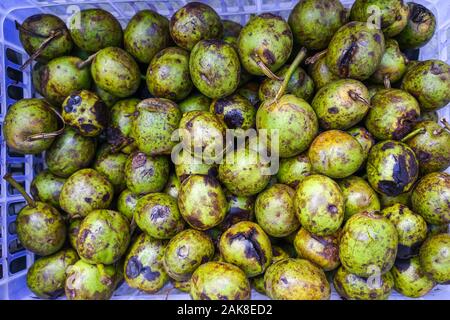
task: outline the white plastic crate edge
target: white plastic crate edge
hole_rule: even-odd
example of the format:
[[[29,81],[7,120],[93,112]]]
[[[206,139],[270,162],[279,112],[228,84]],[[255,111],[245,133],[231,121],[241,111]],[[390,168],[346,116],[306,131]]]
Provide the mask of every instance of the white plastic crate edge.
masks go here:
[[[75,6],[82,8],[94,6],[107,6],[123,24],[128,19],[136,12],[145,8],[159,9],[166,8],[166,16],[190,0],[171,0],[151,1],[139,0],[135,1],[125,0],[103,0],[99,1],[87,0],[26,0],[19,3],[15,0],[3,0],[0,4],[0,101],[1,108],[0,117],[1,124],[7,108],[6,70],[9,63],[6,57],[6,47],[23,54],[22,60],[27,57],[19,43],[8,41],[8,36],[5,32],[5,18],[16,19],[22,22],[29,14],[24,12],[29,10],[45,12],[52,11],[62,7]],[[2,255],[0,262],[3,266],[3,275],[0,281],[0,299],[31,299],[31,295],[25,284],[25,275],[26,269],[10,276],[7,258],[8,249],[7,236],[7,203],[23,200],[21,196],[12,196],[7,194],[6,185],[2,180],[1,185],[0,203],[2,246]],[[284,14],[294,6],[297,1],[255,0],[214,0],[200,1],[212,5],[224,17],[230,17],[242,23],[251,13],[274,12]],[[446,0],[418,0],[414,1],[424,4],[434,12],[437,18],[438,26],[435,36],[431,41],[421,52],[420,60],[438,58],[448,62],[450,41],[449,32],[450,20],[447,16],[450,12],[450,6]],[[113,299],[189,299],[189,295],[172,289],[169,285],[162,289],[158,294],[150,295],[142,293],[128,287],[125,283],[115,294]],[[30,156],[24,156],[25,172],[22,178],[28,191],[33,177],[34,158]],[[439,286],[422,299],[450,299],[450,286]],[[23,75],[23,89],[24,98],[33,97],[29,68]],[[1,160],[0,172],[2,176],[6,173],[7,165],[6,147],[2,138],[1,145]],[[440,117],[450,118],[450,109],[448,106],[439,112]],[[34,257],[31,253],[26,253],[26,262],[27,268],[32,264]],[[253,291],[252,300],[267,299],[265,296]],[[394,292],[390,299],[404,299],[406,298]],[[348,8],[354,0],[341,0]],[[333,290],[332,299],[340,299]],[[71,11],[58,11],[68,15]]]

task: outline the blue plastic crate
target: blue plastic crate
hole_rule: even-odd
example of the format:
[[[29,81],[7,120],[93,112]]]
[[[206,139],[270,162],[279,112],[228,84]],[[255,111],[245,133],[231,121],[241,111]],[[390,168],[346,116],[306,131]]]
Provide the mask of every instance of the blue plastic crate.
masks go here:
[[[95,7],[100,7],[114,14],[124,26],[135,13],[144,9],[151,9],[169,17],[179,8],[190,1],[178,0],[96,0],[0,0],[0,129],[8,107],[21,98],[29,98],[35,96],[31,83],[30,67],[23,72],[19,71],[19,67],[28,57],[21,46],[15,26],[14,20],[21,22],[31,15],[43,12],[55,14],[65,20],[77,10]],[[27,288],[25,283],[26,269],[30,267],[34,259],[33,255],[20,247],[14,228],[14,222],[17,214],[24,202],[22,197],[10,189],[6,182],[0,179],[0,244],[0,299],[32,299],[33,295]],[[244,24],[252,14],[267,12],[277,13],[286,18],[297,1],[285,0],[199,0],[212,6],[223,17]],[[420,51],[420,60],[435,58],[450,62],[450,2],[446,0],[413,0],[432,10],[437,19],[437,30],[432,40]],[[43,167],[43,156],[24,156],[10,152],[6,146],[0,130],[0,173],[2,177],[7,171],[13,171],[16,179],[24,184],[28,192],[34,174]],[[119,299],[184,299],[190,297],[168,286],[155,295],[142,293],[122,285],[112,298]],[[450,299],[450,286],[438,286],[432,292],[422,299]],[[440,117],[445,117],[450,120],[450,106],[439,111]],[[267,298],[253,291],[252,299],[264,299]],[[390,299],[406,299],[394,292]],[[351,6],[352,0],[340,0],[347,7]],[[332,299],[338,299],[337,293],[333,292]]]

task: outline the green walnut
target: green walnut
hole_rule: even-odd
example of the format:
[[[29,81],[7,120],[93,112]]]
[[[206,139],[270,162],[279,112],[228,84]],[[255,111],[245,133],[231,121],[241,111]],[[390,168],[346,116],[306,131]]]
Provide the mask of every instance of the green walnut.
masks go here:
[[[381,61],[385,48],[385,41],[382,31],[369,25],[365,22],[360,22],[352,21],[340,28],[334,35],[330,42],[326,56],[326,62],[328,67],[333,73],[341,78],[350,78],[362,81],[368,79],[376,70]]]
[[[267,234],[273,237],[285,237],[298,229],[300,225],[295,212],[294,201],[294,197],[295,191],[289,186],[282,184],[275,184],[258,194],[255,204],[255,216],[258,223]]]
[[[176,104],[168,99],[158,98],[152,98],[141,101],[136,107],[136,112],[133,121],[131,135],[140,151],[152,156],[166,154],[170,154],[172,149],[175,145],[177,141],[172,141],[172,134],[177,129],[181,119],[181,112]]]
[[[129,189],[124,189],[120,194],[117,199],[117,210],[121,213],[130,221],[132,221],[137,203],[139,198],[141,198],[139,196],[132,193]]]
[[[399,194],[400,195],[394,196],[389,196],[383,193],[378,194],[381,206],[381,208],[385,208],[393,205],[397,203],[402,204],[408,207],[411,207],[411,201],[410,201],[412,190],[408,192]]]
[[[351,176],[346,178],[339,181],[338,182],[340,188],[345,200],[345,213],[344,220],[348,220],[352,216],[360,212],[367,211],[376,211],[380,210],[380,202],[376,192],[372,189],[370,185],[364,179],[357,176]]]
[[[44,170],[37,174],[34,178],[31,184],[30,189],[32,195],[35,200],[44,202],[49,204],[56,208],[59,208],[59,198],[62,187],[66,180],[53,174],[49,170]]]
[[[410,210],[407,206],[398,203],[386,208],[381,211],[382,215],[387,218],[393,223],[397,230],[398,236],[398,242],[397,259],[406,259],[417,255],[420,247],[427,236],[428,231],[427,229],[427,225],[424,219]]]
[[[424,272],[420,264],[420,258],[418,256],[405,260],[397,259],[391,271],[391,273],[394,279],[394,287],[396,291],[407,297],[416,298],[422,297],[431,291],[435,287],[435,282],[428,277]]]
[[[341,297],[348,300],[388,300],[394,286],[394,280],[390,271],[382,275],[377,279],[367,278],[361,277],[353,274],[341,266],[334,275],[333,284],[336,290]]]
[[[81,226],[82,219],[74,219],[70,221],[68,228],[68,235],[70,246],[76,250],[77,250],[77,241],[79,230],[80,224]]]
[[[34,262],[27,272],[27,276],[26,280],[28,288],[37,296],[44,299],[52,299],[56,298],[64,293],[64,287],[66,279],[66,272],[67,268],[77,262],[79,258],[75,250],[71,249],[64,249],[50,256],[40,258]]]
[[[370,78],[371,82],[379,84],[387,83],[388,80],[391,83],[395,83],[401,80],[407,69],[408,60],[405,55],[401,52],[398,44],[395,40],[391,39],[387,39],[385,45],[385,51],[383,55],[382,59],[378,67],[375,71]]]
[[[114,106],[120,99],[114,95],[100,88],[96,85],[94,84],[92,88],[95,93],[106,105],[106,106],[110,108]]]
[[[312,50],[321,50],[326,48],[335,32],[346,22],[346,18],[345,9],[339,0],[306,0],[304,1],[299,1],[290,13],[288,21],[293,33],[294,39],[297,44]]]
[[[450,174],[443,172],[434,172],[436,173],[431,173],[421,178],[413,190],[411,196],[412,210],[424,218],[427,223],[441,225],[450,223],[450,212],[448,209],[448,200],[450,196]]]
[[[47,151],[45,155],[45,160],[50,172],[58,176],[66,178],[70,176],[79,170],[88,167],[91,163],[95,155],[96,145],[96,141],[91,137],[83,136],[73,129],[71,128],[66,128],[62,134],[56,138],[54,142]]]
[[[398,234],[396,228],[393,223],[386,218],[374,211],[370,212],[364,212],[353,215],[347,222],[343,228],[340,240],[339,253],[341,262],[347,271],[361,277],[366,277],[385,274],[392,268],[396,257],[398,244]]]
[[[237,267],[229,263],[221,262],[207,262],[196,269],[191,278],[190,293],[193,300],[249,300],[251,295],[251,290],[249,281],[243,271]]]
[[[118,150],[120,150],[124,153],[129,154],[136,149],[136,145],[132,137],[132,129],[137,105],[142,101],[136,98],[131,98],[118,101],[110,108],[110,119],[109,126],[106,131],[108,143]]]
[[[125,176],[127,188],[135,195],[141,195],[153,192],[158,192],[163,189],[167,181],[169,174],[169,161],[167,157],[163,156],[148,156],[142,152],[135,152],[130,154],[125,165]]]
[[[419,165],[413,150],[405,144],[401,142],[391,140],[387,140],[376,144],[371,149],[367,161],[367,172],[368,180],[373,189],[388,196],[397,196],[410,190],[417,178],[419,173]]]
[[[106,145],[101,146],[97,153],[97,157],[92,167],[97,171],[102,174],[111,182],[114,187],[115,193],[119,193],[126,188],[125,175],[124,171],[126,160],[127,162],[128,157],[126,154],[119,152],[115,153],[111,151],[111,145]]]
[[[357,126],[347,130],[347,134],[348,133],[354,137],[360,144],[363,150],[364,158],[366,160],[368,156],[369,152],[373,145],[375,145],[375,139],[369,131],[364,127],[361,127]]]
[[[124,276],[125,280],[130,287],[148,293],[154,293],[158,291],[169,281],[169,277],[165,270],[163,265],[164,251],[167,245],[164,241],[155,239],[142,233],[137,238],[130,248],[124,263]]]
[[[80,226],[77,241],[77,250],[81,258],[85,261],[92,264],[102,264],[109,265],[118,261],[123,255],[127,249],[130,239],[130,229],[128,220],[121,213],[111,210],[93,210],[83,220]]]
[[[98,52],[92,62],[91,67],[91,74],[97,86],[102,89],[120,98],[125,98],[134,94],[139,87],[141,79],[141,74],[138,65],[130,54],[118,47],[108,47],[99,51]]]
[[[220,224],[223,220],[227,211],[227,203],[225,195],[219,182],[213,177],[205,175],[192,175],[182,182],[178,199],[178,205],[181,215],[192,228],[199,230],[206,230],[214,227]]]
[[[97,8],[89,9],[78,11],[71,17],[68,23],[69,29],[74,43],[80,48],[85,51],[93,53],[107,47],[119,47],[122,45],[123,33],[122,28],[119,22],[112,14],[105,10]]]
[[[108,123],[108,108],[100,98],[96,94],[86,90],[72,92],[62,103],[62,116],[66,125],[67,125],[73,128],[79,133],[84,136],[94,137],[99,135],[106,127]]]
[[[366,127],[375,138],[379,140],[400,140],[411,131],[420,114],[420,109],[419,104],[415,98],[407,92],[399,89],[385,89],[377,92],[371,99],[371,107],[365,120]]]
[[[163,191],[165,193],[176,199],[178,199],[179,192],[181,184],[179,179],[176,175],[175,173],[170,174],[170,175],[166,185]]]
[[[277,179],[279,183],[285,184],[295,189],[300,182],[307,176],[312,175],[312,165],[307,154],[305,153],[293,157],[280,159],[279,168],[277,175]]]
[[[367,89],[364,84],[356,80],[348,79],[342,79],[327,84],[320,89],[315,95],[311,105],[318,117],[320,126],[324,129],[337,129],[346,130],[360,122],[369,110],[369,94]]]
[[[450,101],[450,66],[445,62],[438,60],[428,60],[419,63],[408,70],[403,78],[401,85],[402,89],[408,92],[418,100],[422,111],[436,111],[446,106]]]
[[[308,232],[305,228],[301,228],[295,236],[294,243],[295,250],[300,258],[306,259],[314,263],[325,271],[335,270],[340,265],[339,254],[339,231],[331,235],[321,237]]]
[[[429,278],[438,283],[445,284],[449,283],[450,279],[450,254],[449,250],[450,246],[450,234],[446,233],[444,234],[439,234],[431,237],[426,240],[420,249],[420,256],[419,254],[421,268]]]
[[[240,73],[241,65],[239,61],[239,57],[233,46],[221,40],[212,39],[208,40],[202,40],[197,43],[192,50],[189,61],[189,68],[192,81],[196,88],[202,93],[212,99],[223,98],[233,93],[238,87],[240,79]]]
[[[221,231],[225,231],[233,225],[239,222],[244,221],[253,221],[254,217],[255,199],[251,196],[237,196],[226,190],[225,194],[228,205],[227,211],[224,219],[218,227]]]
[[[237,22],[230,20],[228,20],[224,19],[223,21],[222,19],[223,29],[223,36],[226,37],[238,37],[242,29],[242,25]]]
[[[184,229],[185,224],[178,208],[176,199],[164,193],[151,193],[139,198],[135,207],[133,216],[136,223],[139,228],[148,235],[156,239],[169,239],[171,238]]]
[[[175,171],[176,175],[179,179],[181,183],[182,182],[191,175],[209,175],[215,177],[217,174],[217,168],[215,164],[206,163],[203,159],[195,157],[195,155],[187,151],[181,150],[178,154],[173,154],[172,157],[173,162],[175,165]]]
[[[317,91],[327,84],[340,79],[339,77],[331,72],[326,63],[326,55],[322,55],[312,64],[310,66],[309,70],[309,74],[313,80]]]
[[[124,49],[128,52],[141,63],[148,64],[156,54],[169,45],[171,41],[169,29],[169,23],[168,19],[154,11],[150,10],[143,10],[136,13],[130,20],[124,32]]]
[[[179,281],[185,281],[191,278],[193,272],[201,265],[211,260],[214,254],[214,245],[211,239],[203,232],[192,229],[187,229],[177,234],[170,240],[165,249],[163,261],[165,270],[172,279]]]
[[[259,93],[259,88],[260,84],[256,82],[249,82],[237,89],[237,93],[238,93],[242,96],[248,100],[256,107],[258,106],[260,101],[258,91]]]
[[[58,122],[56,115],[51,106],[45,100],[32,98],[33,99],[23,99],[13,104],[7,111],[3,124],[3,133],[5,141],[8,147],[14,151],[23,154],[38,154],[49,148],[54,140],[54,137],[50,136],[45,139],[38,139],[36,140],[29,138],[35,135],[39,136],[40,134],[44,135],[49,134],[57,130]]]
[[[316,137],[311,144],[308,153],[309,158],[311,162],[314,171],[332,178],[344,178],[349,176],[356,172],[361,166],[365,159],[361,144],[354,137],[346,132],[338,130],[329,130],[323,132]]]
[[[182,113],[186,113],[190,111],[209,111],[212,100],[206,96],[198,92],[194,92],[183,100],[184,101],[179,102],[178,105]]]
[[[216,115],[219,119],[223,121],[228,129],[233,129],[235,133],[242,132],[249,129],[254,128],[255,124],[256,110],[250,101],[238,94],[234,94],[224,98],[218,99],[214,99],[210,106],[210,112]]]
[[[279,261],[270,266],[267,270],[264,277],[265,289],[269,298],[276,300],[327,300],[330,298],[331,290],[324,272],[318,267],[309,261],[302,259],[294,259],[290,258]]]
[[[295,193],[294,204],[297,216],[303,228],[312,233],[321,236],[331,235],[339,229],[343,221],[345,208],[344,197],[337,183],[325,176],[314,174],[307,177],[299,183]]]
[[[238,41],[238,49],[243,67],[251,74],[260,76],[270,74],[270,71],[275,72],[283,66],[288,59],[291,53],[293,45],[293,37],[292,32],[287,22],[280,16],[269,13],[264,13],[257,16],[253,16],[241,30]]]
[[[60,205],[63,210],[68,213],[71,218],[81,217],[85,217],[87,214],[96,209],[104,209],[108,208],[113,198],[114,192],[114,188],[111,182],[106,177],[95,170],[90,168],[80,170],[69,177],[64,184],[60,194]]]

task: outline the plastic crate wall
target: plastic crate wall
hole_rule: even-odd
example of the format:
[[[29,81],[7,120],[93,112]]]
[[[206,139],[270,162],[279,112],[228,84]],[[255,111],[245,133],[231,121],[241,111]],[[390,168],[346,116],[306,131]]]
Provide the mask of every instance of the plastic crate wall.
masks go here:
[[[27,57],[20,43],[14,21],[23,22],[28,16],[43,12],[55,14],[65,20],[72,14],[81,9],[100,7],[110,12],[117,17],[124,27],[129,19],[137,12],[144,9],[152,9],[168,17],[179,8],[190,1],[178,0],[149,0],[145,1],[107,0],[0,0],[0,162],[0,171],[1,177],[7,172],[12,172],[17,180],[24,184],[28,192],[33,175],[44,167],[42,156],[24,156],[10,152],[4,142],[2,130],[3,120],[7,110],[13,103],[22,98],[34,97],[29,68],[22,72],[18,70]],[[17,213],[24,204],[24,199],[1,178],[0,186],[0,299],[14,299],[31,298],[30,293],[25,284],[26,269],[34,262],[34,256],[23,249],[17,238],[15,230],[15,221]],[[278,13],[286,18],[297,1],[285,0],[199,0],[212,6],[222,17],[245,24],[251,14],[266,12]],[[450,18],[450,2],[446,0],[414,0],[433,11],[437,18],[438,25],[436,34],[427,46],[421,49],[420,60],[436,58],[449,62],[450,52]],[[116,298],[166,298],[165,294],[149,296],[123,286],[116,294]],[[425,298],[450,298],[450,288],[439,287]],[[450,109],[448,106],[440,112],[440,116],[450,118]],[[175,299],[188,297],[187,295],[174,292],[169,297]],[[346,7],[350,7],[352,0],[341,0]],[[264,298],[259,295],[253,295],[254,298]],[[397,295],[393,298],[402,298]]]

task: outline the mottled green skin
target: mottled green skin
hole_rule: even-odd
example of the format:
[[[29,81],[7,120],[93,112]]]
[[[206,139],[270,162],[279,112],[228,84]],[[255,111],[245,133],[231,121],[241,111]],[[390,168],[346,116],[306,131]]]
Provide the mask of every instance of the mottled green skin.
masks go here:
[[[346,131],[348,133],[354,137],[360,144],[362,148],[364,156],[364,159],[367,159],[369,152],[373,145],[375,145],[375,140],[371,133],[364,127],[354,127]]]
[[[436,28],[436,19],[433,13],[428,9],[422,5],[411,2],[407,4],[409,8],[409,16],[406,25],[397,36],[396,39],[402,49],[413,49],[422,47],[428,43],[433,36]]]
[[[361,277],[351,273],[341,266],[334,275],[333,282],[334,287],[339,295],[346,300],[388,300],[394,286],[394,280],[390,271],[384,274],[378,279],[374,279],[370,281],[366,278]]]
[[[164,255],[163,261],[165,270],[172,279],[179,281],[184,281],[190,279],[193,272],[202,264],[211,260],[214,254],[214,245],[211,239],[203,232],[192,229],[188,229],[179,233],[172,238],[167,245]]]
[[[266,100],[258,109],[256,117],[256,126],[258,130],[265,129],[270,133],[274,130],[278,130],[279,140],[279,154],[282,158],[295,156],[306,150],[318,132],[318,122],[317,117],[313,109],[306,101],[291,94],[283,96],[277,101]]]
[[[163,191],[165,193],[176,199],[178,199],[179,192],[181,185],[180,179],[175,175],[177,174],[172,173],[170,175],[166,185]]]
[[[411,201],[410,201],[412,189],[408,192],[399,194],[400,195],[394,196],[389,196],[383,193],[379,193],[378,195],[381,205],[382,210],[384,208],[389,207],[397,203],[399,203],[409,207],[411,206]]]
[[[334,35],[329,45],[326,57],[326,62],[330,71],[341,78],[351,78],[359,80],[364,80],[369,78],[376,70],[382,58],[385,48],[385,43],[383,34],[380,29],[371,28],[365,23],[352,21],[339,29]]]
[[[62,188],[59,201],[62,209],[69,214],[70,218],[85,217],[87,214],[96,209],[104,209],[108,208],[113,198],[114,192],[114,187],[108,179],[94,169],[81,169],[68,178]]]
[[[293,199],[295,192],[291,187],[283,184],[275,184],[259,194],[256,200],[255,207],[255,216],[258,223],[269,236],[276,237],[285,237],[298,229],[300,225],[295,212],[294,203]]]
[[[92,265],[82,260],[81,259],[67,269],[67,276],[65,284],[65,292],[68,300],[109,300],[113,294],[117,280],[118,272],[115,266],[111,265]]]
[[[136,147],[135,143],[132,139],[132,129],[134,118],[133,116],[136,110],[136,106],[141,102],[139,99],[133,98],[121,100],[114,104],[110,110],[110,119],[109,126],[107,130],[107,139],[110,144],[118,147],[124,145],[128,145],[120,150],[128,154],[132,152]]]
[[[438,122],[439,120],[439,116],[437,112],[438,111],[429,111],[427,112],[421,112],[421,114],[419,118],[420,121],[431,121]]]
[[[292,94],[309,102],[312,98],[314,93],[314,82],[308,74],[299,66],[294,72],[289,81],[287,88],[285,92]],[[274,99],[280,88],[282,84],[282,81],[274,80],[269,78],[265,78],[260,85],[258,94],[261,101],[267,100]],[[284,77],[290,65],[284,65],[277,73],[277,75],[282,78]]]
[[[280,16],[269,13],[264,13],[257,16],[253,16],[242,29],[238,41],[238,49],[243,67],[251,74],[260,76],[264,74],[256,62],[261,61],[273,72],[277,71],[288,59],[291,53],[293,45],[293,36],[290,28],[287,22]]]
[[[141,79],[141,75],[138,64],[135,61],[131,55],[122,49],[115,47],[109,47],[99,51],[95,57],[91,65],[91,74],[97,86],[106,91],[120,98],[125,98],[134,94],[139,87]]]
[[[351,97],[352,94],[356,94],[366,100],[370,100],[368,91],[364,84],[356,80],[350,79],[343,79],[329,83],[321,88],[316,94],[313,99],[311,105],[318,117],[320,126],[324,129],[337,129],[346,130],[360,122],[369,110],[369,106],[360,100]]]
[[[339,77],[332,73],[328,67],[326,63],[326,55],[323,55],[314,63],[310,66],[309,70],[309,74],[314,82],[316,89],[317,90],[318,90],[327,84],[340,79],[339,78]]]
[[[196,269],[192,276],[191,280],[190,293],[193,300],[249,300],[251,295],[251,289],[249,281],[243,271],[237,267],[229,263],[221,262],[207,262]]]
[[[68,236],[69,242],[72,248],[76,250],[77,250],[77,241],[79,230],[82,220],[83,219],[74,219],[70,221],[68,228]]]
[[[257,107],[258,106],[260,102],[258,93],[259,89],[259,83],[255,82],[249,82],[237,89],[237,93],[239,94],[251,102],[253,106]],[[242,74],[242,69],[241,72]]]
[[[167,244],[161,240],[154,239],[142,232],[131,246],[124,263],[124,276],[125,280],[130,287],[148,293],[154,293],[158,291],[169,281],[169,277],[165,270],[163,265],[164,251]]]
[[[392,269],[391,273],[394,279],[394,286],[395,290],[405,296],[414,298],[418,298],[423,296],[430,292],[435,286],[435,282],[428,277],[424,272],[420,264],[420,257],[414,257],[407,260],[397,260]]]
[[[55,113],[50,109],[51,107],[45,100],[32,98],[34,99],[22,99],[11,106],[8,110],[3,123],[3,133],[5,141],[8,147],[22,154],[38,154],[49,148],[55,138],[46,139],[42,139],[34,141],[27,141],[28,137],[35,134],[52,132],[58,129],[58,123]]]
[[[28,205],[24,207],[19,211],[15,224],[18,238],[23,247],[32,252],[41,256],[45,256],[50,255],[56,252],[64,245],[66,237],[66,227],[63,216],[61,215],[59,211],[50,205],[42,202],[35,202],[35,208]]]
[[[398,242],[397,259],[406,259],[411,257],[417,255],[421,244],[426,239],[428,230],[427,229],[427,225],[424,219],[410,210],[407,206],[398,203],[386,208],[381,211],[382,215],[387,218],[393,223],[397,230],[398,236]]]
[[[326,175],[332,178],[344,178],[349,176],[356,172],[361,166],[365,159],[362,147],[356,139],[346,132],[338,130],[328,130],[330,131],[325,131],[318,135],[311,144],[308,153],[309,158],[311,162],[314,171],[318,173]]]
[[[450,101],[450,66],[445,62],[438,60],[428,60],[418,64],[407,71],[402,81],[401,88],[415,97],[419,103],[422,111],[435,111],[440,109],[447,105]]]
[[[380,91],[385,89],[384,85],[374,85],[372,84],[367,86],[369,92],[369,96],[371,100],[372,99],[374,95]]]
[[[193,148],[200,148],[202,155],[194,154],[195,157],[200,159],[207,160],[213,160],[214,158],[222,155],[224,146],[224,139],[226,131],[226,127],[222,121],[213,114],[207,111],[189,111],[191,112],[184,113],[179,124],[180,134],[183,144],[183,149],[186,149],[193,153],[196,150]],[[207,161],[206,164],[211,164],[211,162]],[[215,152],[217,151],[221,152],[218,154]]]
[[[94,84],[93,86],[93,90],[101,100],[105,103],[108,108],[112,108],[120,99],[114,95],[100,88]]]
[[[222,21],[223,27],[223,36],[226,37],[238,37],[242,29],[242,25],[240,23],[230,20],[223,19]]]
[[[294,241],[295,250],[300,258],[306,259],[314,263],[325,271],[335,270],[340,265],[339,254],[339,231],[332,235],[321,237],[308,232],[305,228],[301,228],[296,235]]]
[[[337,183],[325,176],[314,174],[307,177],[298,184],[294,200],[294,204],[298,218],[301,224],[307,231],[320,236],[330,235],[336,232],[340,227],[343,221],[345,208],[344,198]]]
[[[31,32],[27,32],[19,29],[19,38],[22,45],[25,50],[30,56],[38,50],[46,39],[46,38],[51,36],[52,32],[56,32],[60,31],[62,34],[50,41],[37,58],[38,61],[45,62],[58,57],[69,54],[74,46],[69,32],[63,20],[54,15],[48,14],[36,14],[25,19],[21,26],[24,29]]]
[[[408,61],[405,55],[401,52],[398,44],[395,40],[391,39],[387,39],[385,45],[385,51],[383,55],[382,59],[377,69],[374,73],[370,78],[371,82],[379,84],[383,84],[385,78],[389,79],[390,83],[395,83],[401,80],[407,69],[407,65]]]
[[[62,103],[62,114],[65,124],[75,129],[79,133],[84,136],[96,137],[108,126],[108,107],[104,103],[95,93],[85,90],[72,92]]]
[[[182,114],[177,105],[173,102],[167,99],[159,98],[151,98],[142,101],[136,106],[137,114],[133,119],[131,135],[140,151],[152,156],[159,155],[165,155],[170,154],[172,149],[177,142],[171,140],[173,131],[177,129],[181,119]]]
[[[397,196],[410,190],[418,177],[419,171],[419,164],[413,150],[404,143],[392,140],[388,140],[376,144],[371,149],[367,161],[367,177],[370,184],[375,191],[382,193],[388,196]]]
[[[196,88],[202,93],[212,99],[218,98],[222,98],[231,94],[236,90],[239,84],[241,65],[239,61],[239,57],[233,46],[221,40],[212,39],[199,41],[192,50],[189,61],[189,68],[192,81]]]
[[[188,177],[195,174],[216,176],[217,172],[217,168],[214,164],[210,164],[206,163],[201,159],[197,158],[193,155],[188,152],[181,150],[174,159],[175,169],[176,174],[181,183]]]
[[[381,28],[386,37],[392,37],[401,32],[406,25],[406,19],[399,20],[402,16],[403,11],[405,11],[403,0],[356,0],[351,8],[350,15],[350,20],[354,21],[369,22],[374,22],[373,12],[371,6],[376,6],[379,11],[381,24]]]
[[[130,221],[132,221],[137,203],[140,197],[132,193],[129,189],[124,189],[120,194],[117,199],[117,210],[121,213]]]
[[[221,223],[223,220],[227,211],[227,203],[225,195],[219,182],[214,178],[210,176],[200,175],[192,175],[182,182],[178,198],[178,205],[181,215],[192,228],[199,230],[206,230],[214,227]]]
[[[349,272],[362,277],[368,277],[372,275],[387,273],[392,267],[396,258],[398,242],[398,236],[395,225],[386,218],[374,211],[370,212],[364,212],[353,215],[347,222],[343,228],[340,240],[339,252],[341,263]]]
[[[217,99],[213,100],[210,106],[210,112],[216,115],[219,119],[223,121],[228,129],[234,129],[235,134],[239,134],[242,130],[237,130],[239,129],[246,130],[255,127],[256,110],[249,100],[245,98],[238,94],[234,94],[225,98]]]
[[[296,188],[299,183],[307,176],[312,175],[312,165],[307,154],[305,153],[293,157],[280,159],[279,168],[277,175],[278,182],[288,185],[293,188]]]
[[[182,292],[189,293],[190,293],[191,283],[190,279],[183,281],[178,281],[171,279],[171,282],[174,288]]]
[[[90,137],[86,137],[81,135],[71,128],[66,128],[63,134],[57,137],[54,142],[45,154],[45,158],[49,171],[58,176],[67,178],[68,177],[80,169],[88,167],[94,157],[95,153],[96,143],[94,139]]]
[[[93,53],[107,47],[121,47],[123,38],[123,33],[122,28],[118,20],[110,13],[104,10],[97,8],[91,9],[82,10],[74,14],[70,19],[68,26],[74,43],[80,48],[88,52]]]
[[[428,224],[428,236],[433,236],[439,234],[444,234],[449,232],[449,226],[446,224],[440,225]]]
[[[153,192],[158,192],[163,189],[167,181],[169,174],[169,161],[167,157],[163,156],[148,156],[141,152],[134,152],[129,156],[125,165],[125,173],[127,188],[133,193],[137,195],[141,195]]]
[[[364,179],[357,176],[351,176],[346,178],[339,181],[338,183],[345,200],[345,214],[344,219],[345,221],[355,214],[365,211],[376,211],[380,210],[380,202],[376,193]]]
[[[127,249],[130,239],[130,229],[128,220],[123,215],[118,212],[110,210],[94,210],[87,215],[83,220],[80,226],[77,241],[77,250],[80,258],[89,263],[94,264],[102,264],[109,265],[118,261],[123,255]]]
[[[305,0],[298,2],[291,12],[288,20],[290,28],[291,27],[295,42],[300,46],[304,46],[309,49],[314,50],[320,50],[325,49],[336,31],[346,22],[346,18],[345,9],[339,0]]]
[[[126,188],[125,174],[124,172],[125,164],[128,158],[126,154],[122,153],[113,153],[106,149],[103,153],[98,152],[97,157],[93,165],[93,168],[103,175],[111,182],[114,187],[114,189],[117,194]],[[108,148],[109,146],[105,147]]]
[[[146,80],[149,91],[153,96],[178,101],[182,100],[187,97],[193,88],[193,84],[190,78],[189,67],[189,52],[183,49],[176,47],[172,47],[161,50],[153,57],[147,71]]]
[[[419,256],[422,269],[427,276],[437,283],[448,284],[450,281],[450,233],[438,234],[427,239],[421,247]]]
[[[226,215],[224,219],[218,227],[222,231],[226,230],[233,225],[239,222],[244,221],[254,221],[254,216],[255,198],[251,196],[237,196],[226,190],[225,194],[228,205],[227,211]]]
[[[179,211],[177,204],[177,200],[170,196],[164,193],[151,193],[142,197],[138,200],[134,210],[134,219],[138,227],[149,236],[156,239],[170,239],[185,228],[185,223]]]
[[[421,178],[413,190],[411,196],[412,210],[419,214],[430,224],[450,224],[450,212],[448,206],[448,200],[450,197],[450,174],[443,172],[434,172],[436,173],[431,173]]]
[[[143,10],[138,12],[132,17],[124,31],[124,49],[128,52],[141,63],[148,64],[157,53],[168,46],[171,41],[169,29],[169,23],[168,19],[154,11],[150,10]]]
[[[379,140],[387,140],[391,139],[396,140],[400,140],[411,131],[420,114],[420,107],[416,99],[411,95],[409,93],[399,89],[385,89],[377,92],[371,99],[371,107],[365,120],[365,126],[373,136]]]
[[[43,69],[45,65],[44,63],[36,62],[33,67],[31,73],[31,80],[33,87],[35,91],[42,95],[41,88],[41,80],[40,73],[42,69]]]
[[[37,297],[45,299],[52,299],[57,297],[64,293],[64,288],[66,277],[66,270],[69,266],[74,264],[79,258],[75,250],[71,249],[64,249],[50,256],[40,258],[34,262],[27,272],[27,286]]]
[[[270,163],[264,163],[259,153],[251,149],[242,147],[233,152],[231,156],[227,156],[223,162],[219,166],[218,175],[219,173],[219,179],[229,191],[238,196],[248,196],[257,194],[267,186],[271,177],[270,168]]]
[[[331,291],[329,284],[323,271],[312,263],[307,260],[301,259],[294,259],[290,258],[275,263],[268,268],[264,276],[265,288],[268,297],[275,300],[329,300]]]
[[[195,45],[200,41],[204,39],[220,39],[223,34],[223,27],[221,19],[215,10],[206,4],[197,2],[190,2],[178,10],[172,17],[170,21],[170,34],[175,43],[180,47],[191,51]]]
[[[221,235],[219,242],[219,249],[223,258],[226,262],[231,263],[241,268],[249,278],[262,274],[272,262],[272,250],[270,240],[268,236],[258,224],[248,221],[242,221],[232,226]]]
[[[82,62],[81,58],[70,56],[64,56],[53,59],[41,68],[39,70],[38,74],[40,87],[39,91],[50,103],[56,107],[59,107],[70,94],[75,91],[85,89],[90,89],[92,81],[88,66],[81,69],[77,68],[77,64]]]
[[[35,200],[44,202],[49,204],[56,208],[59,208],[59,197],[62,187],[66,180],[53,174],[47,170],[44,170],[37,174],[34,178],[31,184],[30,189],[32,195]]]
[[[421,174],[427,174],[432,172],[443,171],[447,169],[450,165],[450,132],[444,129],[434,121],[423,121],[416,124],[413,130],[422,128],[426,131],[407,140],[406,144],[413,149],[419,162],[419,167]]]
[[[190,111],[209,111],[212,100],[206,96],[198,92],[194,92],[178,104],[179,107],[182,112],[182,113],[186,113]]]

